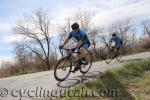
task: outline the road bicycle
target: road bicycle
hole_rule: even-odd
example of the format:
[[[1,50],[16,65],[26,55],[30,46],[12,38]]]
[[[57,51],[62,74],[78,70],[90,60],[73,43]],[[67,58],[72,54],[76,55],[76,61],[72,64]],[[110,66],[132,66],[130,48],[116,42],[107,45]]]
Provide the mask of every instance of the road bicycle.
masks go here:
[[[85,63],[83,63],[83,64],[79,66],[78,62],[76,61],[76,57],[74,56],[76,56],[78,52],[73,52],[69,49],[65,48],[61,48],[63,49],[60,49],[60,52],[62,56],[63,57],[59,60],[54,69],[54,76],[57,81],[63,81],[69,76],[71,72],[75,73],[76,71],[81,70],[79,71],[83,74],[87,73],[90,69],[92,65],[93,60],[93,56],[92,52],[88,49],[85,49],[86,53],[85,54],[85,58],[84,56],[85,60],[84,59]],[[75,71],[73,71],[75,67],[78,67],[79,69]],[[64,57],[64,52],[63,52],[64,50],[66,54]]]
[[[119,49],[118,48],[116,52],[116,47],[115,46],[110,44],[111,43],[107,43],[105,47],[105,54],[106,54],[105,58],[105,62],[108,64],[114,59],[115,59],[119,62],[121,60],[122,54],[122,48],[124,47],[120,46]]]

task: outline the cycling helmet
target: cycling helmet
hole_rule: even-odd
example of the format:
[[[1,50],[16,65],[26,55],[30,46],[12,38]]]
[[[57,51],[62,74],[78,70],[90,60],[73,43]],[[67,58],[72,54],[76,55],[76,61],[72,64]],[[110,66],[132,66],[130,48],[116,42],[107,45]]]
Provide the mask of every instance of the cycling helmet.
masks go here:
[[[71,26],[72,30],[75,30],[79,29],[79,24],[77,23],[73,23]]]
[[[111,35],[114,37],[117,35],[115,32]]]

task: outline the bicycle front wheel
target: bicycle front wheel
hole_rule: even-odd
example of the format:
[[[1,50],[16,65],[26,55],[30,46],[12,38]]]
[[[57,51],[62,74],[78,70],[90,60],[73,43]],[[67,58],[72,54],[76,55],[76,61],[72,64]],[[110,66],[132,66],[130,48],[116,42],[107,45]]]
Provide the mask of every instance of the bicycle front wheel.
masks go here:
[[[55,67],[54,70],[54,76],[57,81],[63,81],[68,77],[70,73],[72,68],[72,64],[71,60],[70,60],[67,58],[63,58],[60,60],[59,61]]]

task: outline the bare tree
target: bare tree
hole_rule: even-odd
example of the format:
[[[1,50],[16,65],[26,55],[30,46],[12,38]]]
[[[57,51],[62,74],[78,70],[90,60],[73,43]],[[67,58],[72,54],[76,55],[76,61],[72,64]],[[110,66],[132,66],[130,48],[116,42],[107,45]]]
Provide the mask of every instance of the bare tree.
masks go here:
[[[49,18],[48,12],[45,11],[41,9],[40,9],[36,11],[34,16],[26,16],[22,19],[18,21],[17,26],[15,28],[15,33],[19,34],[24,37],[24,40],[20,43],[22,47],[29,50],[38,56],[46,65],[48,70],[51,69],[51,66],[49,61],[50,57],[50,46],[51,36],[50,38],[51,28],[50,30],[51,26],[50,17]]]
[[[110,28],[108,29],[111,34],[114,32],[115,32],[119,33],[117,34],[120,35],[120,36],[123,40],[125,45],[127,42],[127,33],[132,32],[136,31],[135,30],[134,26],[131,19],[129,18],[123,20],[119,20],[112,24]]]
[[[108,35],[106,31],[103,27],[99,27],[98,32],[99,34],[96,35],[98,39],[97,43],[98,42],[101,42],[105,44],[106,45],[108,41],[107,35]]]
[[[76,13],[73,17],[73,21],[76,22],[77,22],[81,25],[81,29],[82,28],[89,32],[91,29],[90,23],[91,19],[91,17],[92,17],[90,13],[85,10],[81,10],[77,12]]]
[[[15,51],[16,57],[18,62],[21,64],[26,64],[31,60],[28,60],[28,55],[32,56],[30,55],[32,54],[29,54],[27,50],[24,48],[23,47],[21,44],[17,43],[16,42]]]
[[[148,35],[150,38],[150,21],[145,20],[142,22],[143,28],[143,33]]]
[[[62,42],[66,39],[68,35],[67,35],[71,30],[71,19],[72,18],[68,17],[67,16],[65,25],[61,26],[59,26],[57,31],[59,32],[57,33],[61,33],[57,35],[59,35],[59,44],[61,44],[61,42]]]

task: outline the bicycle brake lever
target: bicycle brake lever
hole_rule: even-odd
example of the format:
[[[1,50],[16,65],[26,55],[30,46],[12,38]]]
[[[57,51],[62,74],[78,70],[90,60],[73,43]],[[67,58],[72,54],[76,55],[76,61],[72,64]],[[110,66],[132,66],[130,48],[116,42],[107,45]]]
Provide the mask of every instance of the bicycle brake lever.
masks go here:
[[[62,49],[59,49],[60,52],[62,57],[63,57],[63,54]]]

